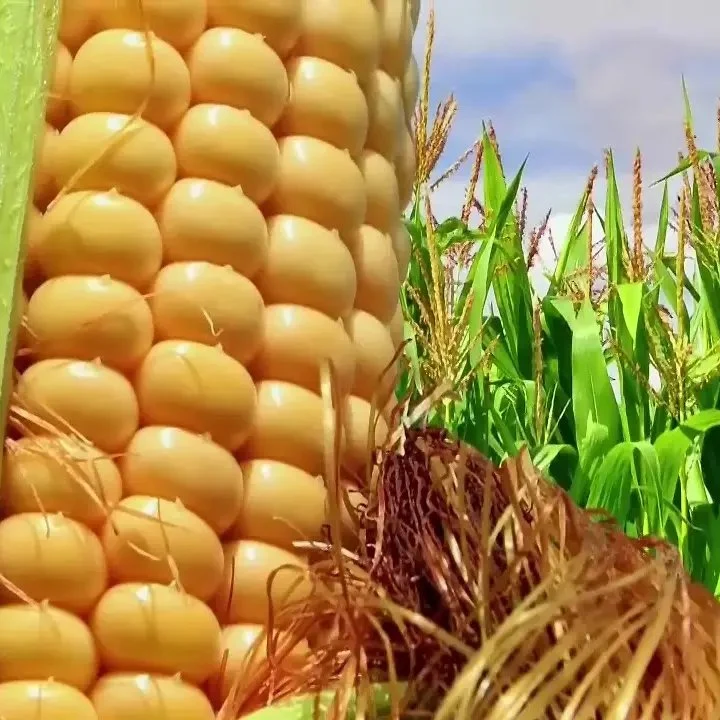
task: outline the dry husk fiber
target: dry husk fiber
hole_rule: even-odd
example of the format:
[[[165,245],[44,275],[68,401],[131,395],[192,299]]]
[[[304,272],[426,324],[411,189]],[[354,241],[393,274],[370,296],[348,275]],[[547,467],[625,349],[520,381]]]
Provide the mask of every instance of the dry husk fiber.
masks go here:
[[[249,711],[268,701],[333,685],[338,691],[328,717],[343,717],[354,693],[359,701],[355,717],[373,717],[370,688],[374,682],[389,682],[393,717],[493,720],[708,719],[720,717],[720,607],[708,591],[690,581],[674,548],[650,539],[630,540],[607,517],[578,509],[564,491],[542,479],[524,453],[497,468],[475,451],[448,438],[441,430],[397,430],[393,444],[380,451],[360,490],[366,500],[359,504],[345,491],[337,490],[338,515],[351,515],[360,541],[352,553],[331,542],[315,549],[318,558],[312,567],[316,590],[310,605],[277,608],[276,622],[303,637],[312,627],[318,639],[303,670],[276,683],[274,671],[288,647],[276,646],[274,631],[268,639],[270,664],[254,685],[237,690],[233,710]]]

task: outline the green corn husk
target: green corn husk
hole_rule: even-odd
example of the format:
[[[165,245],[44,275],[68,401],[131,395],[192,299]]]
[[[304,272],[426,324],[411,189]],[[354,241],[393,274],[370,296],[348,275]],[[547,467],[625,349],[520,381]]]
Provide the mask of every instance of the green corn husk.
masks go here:
[[[328,720],[335,692],[330,690],[318,695],[303,695],[288,701],[269,706],[246,716],[244,720]],[[374,719],[379,720],[391,717],[391,696],[388,684],[379,683],[373,686]],[[352,696],[346,719],[355,720],[356,714],[355,698]]]
[[[34,171],[36,139],[42,129],[55,50],[61,4],[60,0],[8,0],[0,3],[0,95],[2,102],[0,113],[0,357],[2,364],[2,391],[0,395],[0,430],[4,433],[10,393],[14,350],[18,324],[19,301],[24,264],[24,228]]]

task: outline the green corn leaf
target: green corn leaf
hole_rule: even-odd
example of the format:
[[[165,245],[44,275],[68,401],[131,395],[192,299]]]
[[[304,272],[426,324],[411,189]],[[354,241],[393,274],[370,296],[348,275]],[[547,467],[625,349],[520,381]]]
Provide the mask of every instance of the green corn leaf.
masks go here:
[[[486,386],[487,382],[485,378],[478,374],[468,385],[466,391],[466,411],[463,415],[458,426],[458,437],[487,456],[490,455],[490,443],[492,435],[492,430]]]
[[[663,432],[653,443],[658,457],[660,468],[660,481],[662,497],[667,502],[674,502],[679,483],[680,473],[693,441],[692,437],[679,428]]]
[[[592,480],[598,468],[603,461],[612,446],[607,428],[603,425],[595,423],[591,420],[588,424],[585,435],[582,441],[578,443],[579,451],[579,462],[571,484],[570,495],[579,505],[584,506],[591,490]]]
[[[704,584],[717,596],[720,592],[720,546],[720,519],[717,506],[713,504],[708,503],[692,507],[688,537],[689,570],[694,579]]]
[[[634,480],[634,443],[624,442],[612,448],[605,457],[593,478],[587,502],[588,507],[605,509],[615,517],[622,526],[628,518],[631,496]]]
[[[655,440],[654,445],[659,460],[660,470],[660,480],[662,496],[668,502],[673,502],[678,489],[681,470],[694,443],[699,440],[707,433],[720,427],[720,410],[710,409],[697,412],[678,427],[664,432]],[[704,497],[704,492],[700,494],[696,492],[696,497]]]
[[[536,449],[532,456],[534,466],[541,472],[546,473],[550,471],[550,467],[557,458],[563,455],[573,459],[577,458],[577,452],[575,448],[568,444],[548,444]]]
[[[439,251],[442,255],[455,246],[463,244],[471,244],[477,242],[484,236],[479,230],[470,229],[460,218],[454,217],[445,220],[438,224],[434,232]]]
[[[421,298],[428,299],[430,291],[426,283],[427,270],[422,270],[430,267],[430,256],[427,244],[427,232],[425,220],[418,212],[413,212],[410,220],[406,221],[406,225],[411,241],[411,251],[410,265],[408,271],[407,281],[415,290]]]
[[[662,474],[659,457],[656,448],[648,441],[633,442],[634,450],[635,468],[640,495],[641,505],[644,509],[641,517],[637,518],[636,522],[642,525],[644,534],[649,535],[661,536],[667,523],[668,508],[672,503],[666,501],[663,495]]]
[[[483,151],[483,184],[484,204],[487,214],[489,210],[491,222],[495,220],[494,213],[498,211],[507,193],[507,188],[501,163],[492,141],[487,131],[484,131],[481,142]]]
[[[316,695],[305,695],[261,709],[243,717],[241,720],[328,720],[334,699],[336,695],[335,691],[329,690]],[[374,713],[371,717],[382,720],[391,716],[391,696],[388,684],[375,684],[373,688],[373,697]],[[354,720],[356,716],[355,694],[351,698],[349,711],[346,716],[346,720]],[[400,685],[401,692],[404,686]]]
[[[487,352],[493,360],[495,368],[499,371],[500,375],[512,381],[518,381],[522,379],[516,368],[508,346],[501,319],[497,317],[488,317],[485,322],[482,343],[471,356],[474,362],[478,362],[483,355]]]
[[[502,455],[501,460],[507,457],[513,457],[518,454],[521,448],[521,444],[517,442],[511,429],[494,406],[490,406],[490,412],[492,421],[497,431],[500,444],[502,451]]]
[[[695,286],[695,280],[686,276],[684,279],[684,290],[696,303],[701,302],[702,298],[700,290]],[[662,259],[663,265],[673,274],[674,282],[675,280],[674,275],[676,263],[676,255],[665,255]],[[670,303],[670,298],[666,298],[666,302]]]
[[[503,248],[498,240],[498,233],[501,235],[510,217],[519,190],[524,168],[523,164],[508,188],[504,192],[499,203],[499,207],[494,214],[488,233],[474,257],[458,299],[456,314],[464,307],[470,297],[472,303],[469,320],[469,333],[473,343],[471,351],[471,362],[474,366],[479,360],[484,349],[477,347],[476,339],[480,337],[485,320],[484,313],[499,259],[499,251]],[[505,186],[504,179],[495,177],[486,166],[485,171],[486,182],[490,183],[495,189],[491,197],[496,197]],[[494,150],[490,145],[490,150],[496,162],[490,164],[502,174]]]
[[[695,447],[688,460],[687,467],[687,481],[685,490],[687,506],[690,508],[710,502],[712,499],[711,493],[704,480],[701,463],[701,456]]]
[[[711,348],[701,357],[697,358],[691,362],[687,370],[687,377],[691,384],[698,386],[704,385],[720,375],[720,343]]]
[[[491,226],[491,230],[501,253],[496,265],[492,280],[492,285],[498,313],[503,325],[507,346],[516,368],[525,377],[530,377],[532,372],[531,363],[532,354],[525,353],[524,349],[532,346],[532,309],[531,290],[517,222],[512,214],[524,169],[524,163],[509,188],[497,215],[498,223]]]
[[[664,255],[667,237],[667,233],[669,226],[669,198],[667,182],[664,182],[663,192],[658,219],[658,227],[655,245],[655,255],[660,258]]]
[[[661,184],[678,177],[692,168],[692,162],[690,158],[685,158],[672,170],[651,184],[653,186]],[[697,156],[698,160],[703,160],[709,157],[715,157],[715,154],[704,150],[697,150]]]
[[[472,303],[468,319],[469,329],[469,335],[471,339],[470,360],[472,366],[477,365],[484,353],[483,336],[483,329],[485,320],[484,312],[492,283],[492,275],[494,270],[496,255],[496,247],[492,241],[486,241],[474,257],[464,286],[457,304],[456,316],[461,313],[469,295]]]
[[[605,240],[608,274],[608,280],[611,286],[616,286],[628,279],[625,270],[623,260],[628,253],[627,241],[625,234],[619,195],[612,153],[608,153],[605,215]]]
[[[608,431],[609,440],[614,444],[620,441],[621,433],[621,422],[618,408],[608,373],[600,338],[600,331],[592,305],[587,299],[581,307],[573,325],[572,344],[572,365],[573,387],[572,392],[573,410],[577,431],[577,443],[581,444],[585,437],[589,422],[604,425]]]
[[[562,438],[567,441],[575,441],[576,433],[571,397],[573,385],[572,362],[572,326],[575,321],[575,312],[572,302],[566,298],[548,298],[542,302],[543,317],[546,333],[543,347],[546,383],[546,396],[555,395],[557,400],[554,405],[562,415],[555,419]],[[547,391],[552,387],[552,392]]]
[[[707,409],[698,412],[686,419],[681,426],[682,430],[693,435],[698,434],[702,434],[716,427],[720,427],[720,409]]]
[[[614,318],[617,324],[612,330],[618,343],[620,354],[621,413],[624,423],[626,438],[633,441],[638,441],[646,437],[650,424],[650,405],[648,393],[643,381],[649,378],[650,358],[643,314],[643,305],[645,288],[642,283],[623,283],[617,287],[618,311]]]
[[[548,295],[555,295],[568,275],[582,268],[588,267],[590,259],[588,255],[588,227],[583,223],[587,210],[587,206],[590,196],[586,188],[581,200],[576,209],[569,227],[552,276]]]

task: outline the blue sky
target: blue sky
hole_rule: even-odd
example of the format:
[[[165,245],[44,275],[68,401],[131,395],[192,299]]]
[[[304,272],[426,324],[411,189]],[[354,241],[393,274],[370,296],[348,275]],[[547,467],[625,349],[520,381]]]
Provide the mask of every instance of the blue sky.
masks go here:
[[[683,145],[681,79],[684,74],[690,91],[701,146],[712,147],[716,141],[716,113],[720,87],[720,0],[508,0],[436,0],[436,51],[434,67],[434,99],[454,93],[460,107],[454,131],[445,159],[448,163],[474,141],[484,119],[494,121],[507,171],[513,172],[529,153],[525,184],[529,188],[531,215],[536,221],[552,207],[556,232],[560,236],[580,195],[592,164],[602,162],[602,148],[613,147],[623,195],[628,194],[634,149],[639,145],[644,153],[645,178],[655,180],[671,167]],[[457,213],[465,177],[461,176],[438,191],[434,202],[438,217]],[[651,191],[646,198],[645,226],[652,233],[659,194]],[[418,58],[425,42],[422,18],[415,43]]]

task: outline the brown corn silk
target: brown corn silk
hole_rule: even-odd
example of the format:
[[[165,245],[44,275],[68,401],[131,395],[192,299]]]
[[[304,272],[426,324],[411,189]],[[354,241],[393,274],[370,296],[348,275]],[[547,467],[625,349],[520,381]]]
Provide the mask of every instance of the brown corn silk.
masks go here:
[[[433,429],[396,430],[394,442],[379,451],[364,491],[367,500],[356,512],[359,546],[355,553],[320,552],[312,568],[317,590],[309,605],[282,609],[300,635],[313,625],[326,628],[305,668],[294,677],[292,691],[313,691],[334,681],[338,690],[333,709],[341,718],[352,687],[357,691],[361,708],[369,702],[369,681],[386,680],[394,692],[393,717],[476,718],[485,720],[705,718],[716,717],[720,708],[720,606],[706,589],[690,581],[673,547],[648,539],[630,540],[607,516],[578,509],[566,493],[541,477],[524,453],[496,468],[478,453]]]

